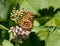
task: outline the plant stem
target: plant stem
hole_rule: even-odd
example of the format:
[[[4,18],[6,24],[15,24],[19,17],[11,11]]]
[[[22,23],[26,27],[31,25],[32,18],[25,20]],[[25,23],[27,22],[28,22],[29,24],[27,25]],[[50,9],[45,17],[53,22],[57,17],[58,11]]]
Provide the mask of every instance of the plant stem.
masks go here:
[[[18,42],[16,38],[15,45],[16,46],[18,46]]]
[[[16,46],[20,46],[17,39],[16,38],[15,45]]]
[[[17,41],[15,41],[15,46],[17,46]]]

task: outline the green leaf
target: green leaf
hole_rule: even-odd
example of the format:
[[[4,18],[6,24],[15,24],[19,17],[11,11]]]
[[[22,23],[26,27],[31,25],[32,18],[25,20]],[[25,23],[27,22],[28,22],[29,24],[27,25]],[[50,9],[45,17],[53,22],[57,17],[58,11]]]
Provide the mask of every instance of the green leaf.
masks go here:
[[[13,45],[10,41],[6,40],[4,40],[2,44],[4,45],[2,46],[13,46]]]
[[[47,39],[49,32],[48,30],[40,30],[37,35],[39,35],[37,36],[41,39],[39,40],[43,40]]]
[[[55,8],[55,9],[60,7],[59,5],[60,3],[59,4],[60,0],[41,0],[39,1],[40,3],[40,8],[47,8],[51,6]]]
[[[49,34],[47,38],[45,40],[45,46],[60,46],[60,27],[56,27],[54,32],[49,32]]]
[[[45,46],[60,46],[60,32],[50,32],[50,33],[47,39],[45,40],[46,42]]]
[[[36,20],[34,20],[33,27],[39,27],[40,25],[38,21]]]
[[[52,34],[54,34],[54,32],[56,33],[57,32],[57,34],[60,33],[60,27],[53,27],[53,26],[40,26],[40,27],[34,27],[31,32],[35,32],[38,36],[40,38],[40,40],[46,40],[47,38],[49,38],[49,34],[52,32]],[[58,36],[58,35],[57,36]]]
[[[53,18],[49,20],[45,25],[46,26],[56,26],[55,21],[55,19]]]
[[[39,13],[37,12],[39,9],[48,8],[51,6],[56,9],[60,7],[59,5],[60,1],[60,0],[55,1],[57,0],[23,0],[22,2],[21,0],[21,5],[20,6],[25,8],[31,11],[35,14]]]
[[[59,20],[60,16],[60,12],[59,12],[55,14],[53,18],[52,18],[47,22],[46,22],[45,26],[60,26],[60,18]]]
[[[31,32],[35,32],[40,39],[40,40],[44,40],[48,38],[48,36],[49,32],[53,32],[55,29],[55,27],[50,26],[52,27],[45,26],[41,26],[39,27],[34,27]]]
[[[20,6],[22,6],[20,8],[24,7],[26,9],[31,11],[32,13],[37,14],[37,12],[35,8],[27,1],[23,1]]]
[[[10,37],[9,40],[10,42],[12,40],[14,36],[13,37],[13,33],[10,33],[9,36]]]
[[[60,26],[56,28],[55,31],[55,32],[59,32],[60,34]]]
[[[42,26],[38,27],[33,27],[32,31],[30,32],[33,32],[38,33],[40,30],[47,31],[47,30],[53,32],[55,28],[54,26]]]
[[[37,14],[39,13],[37,12],[40,8],[40,4],[41,6],[40,1],[41,0],[23,0],[21,4],[20,5],[21,7],[20,8],[24,7],[25,8],[28,10],[30,10],[32,13]],[[37,4],[37,2],[38,2],[38,3]]]
[[[7,16],[7,13],[9,5],[9,1],[8,0],[4,1],[4,0],[3,1],[1,0],[0,3],[0,21],[2,21],[6,20]]]
[[[9,30],[9,29],[4,26],[0,24],[0,29]]]

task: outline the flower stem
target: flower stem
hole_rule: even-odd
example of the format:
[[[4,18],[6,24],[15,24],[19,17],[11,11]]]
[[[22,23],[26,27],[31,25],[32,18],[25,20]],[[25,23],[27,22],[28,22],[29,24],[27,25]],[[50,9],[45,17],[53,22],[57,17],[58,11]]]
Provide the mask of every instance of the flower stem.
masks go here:
[[[15,45],[16,46],[18,46],[18,40],[16,38]]]

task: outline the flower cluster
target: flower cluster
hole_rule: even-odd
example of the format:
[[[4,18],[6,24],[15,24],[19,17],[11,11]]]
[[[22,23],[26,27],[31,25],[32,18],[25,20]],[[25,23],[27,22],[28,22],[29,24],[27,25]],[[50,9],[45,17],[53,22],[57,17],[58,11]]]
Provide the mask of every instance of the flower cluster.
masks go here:
[[[20,10],[16,10],[16,8],[14,6],[10,17],[12,18],[10,19],[16,22],[17,22],[29,11],[23,8]]]
[[[10,28],[9,33],[12,32],[14,39],[20,39],[18,40],[27,39],[29,36],[30,31],[25,30],[17,26],[16,27],[12,27]]]
[[[31,30],[32,27],[32,24],[33,24],[33,16],[32,16],[32,13],[30,13],[31,12],[23,8],[21,10],[16,10],[16,8],[14,6],[12,11],[11,16],[10,16],[11,20],[15,21],[19,26],[16,26],[16,27],[11,27],[9,31],[9,33],[12,32],[12,35],[14,40],[15,39],[16,40],[16,39],[21,42],[21,43],[22,39],[27,39],[29,37],[29,33],[31,32],[29,30]],[[19,27],[20,26],[20,27]]]

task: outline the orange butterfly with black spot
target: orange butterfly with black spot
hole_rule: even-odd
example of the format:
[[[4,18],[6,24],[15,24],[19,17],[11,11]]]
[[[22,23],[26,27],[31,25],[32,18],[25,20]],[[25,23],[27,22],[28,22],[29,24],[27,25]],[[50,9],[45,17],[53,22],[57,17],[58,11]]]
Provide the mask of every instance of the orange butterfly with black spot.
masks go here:
[[[27,30],[31,30],[32,29],[34,17],[32,13],[28,11],[22,18],[19,22],[19,26],[24,29]]]

